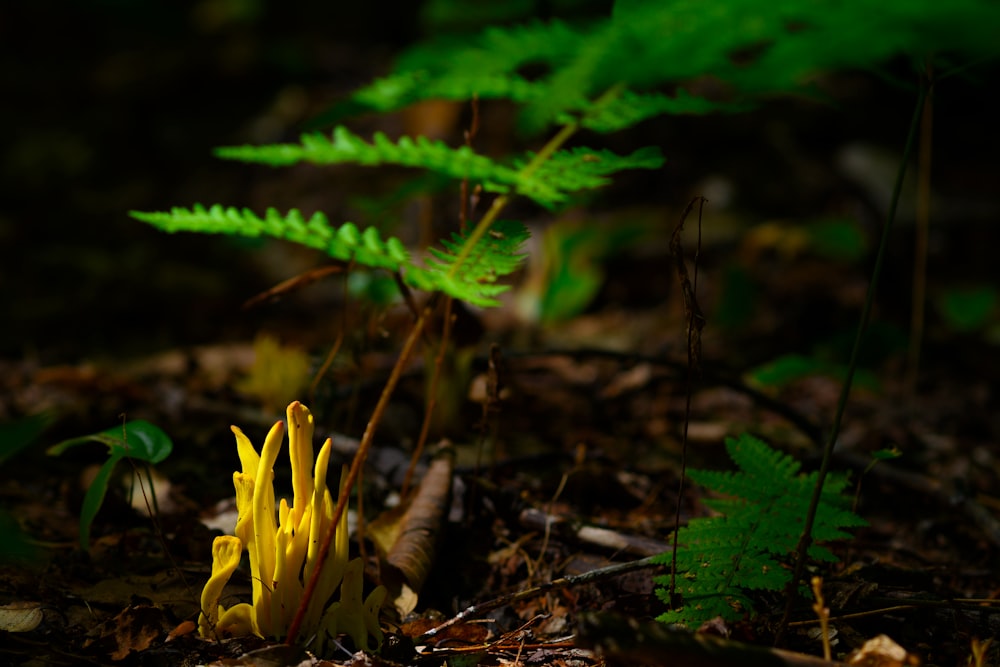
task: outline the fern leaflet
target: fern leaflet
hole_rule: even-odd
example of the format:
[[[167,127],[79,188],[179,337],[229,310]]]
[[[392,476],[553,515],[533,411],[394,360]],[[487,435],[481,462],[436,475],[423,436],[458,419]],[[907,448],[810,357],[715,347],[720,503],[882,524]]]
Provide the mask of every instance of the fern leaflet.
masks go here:
[[[513,167],[503,165],[464,146],[453,148],[440,141],[432,141],[422,136],[414,139],[405,136],[394,142],[382,133],[376,133],[371,144],[342,126],[337,126],[330,140],[321,133],[303,134],[299,144],[227,147],[216,149],[216,155],[225,158],[281,166],[304,162],[324,165],[349,162],[369,166],[385,164],[424,168],[457,179],[468,179],[482,182],[486,191],[519,194],[530,198],[543,206],[551,208],[568,200],[570,195],[580,190],[597,187],[607,182],[606,175],[622,169],[635,168],[657,169],[663,161],[657,148],[641,149],[629,156],[619,156],[607,151],[595,152],[584,149],[557,153],[550,162],[533,174],[524,173],[523,166],[532,158],[514,160]]]
[[[458,299],[483,307],[500,305],[496,297],[510,287],[497,283],[497,279],[518,269],[525,256],[519,251],[529,234],[522,224],[510,221],[497,221],[486,236],[473,247],[464,263],[454,275],[449,274],[467,239],[458,233],[444,243],[446,251],[431,249],[432,256],[423,266],[414,262],[409,252],[397,237],[383,239],[375,226],[360,230],[350,221],[338,227],[331,226],[326,215],[316,212],[307,221],[296,208],[283,215],[271,207],[262,218],[250,210],[214,205],[210,209],[197,204],[192,209],[174,208],[169,212],[130,212],[130,216],[167,232],[185,231],[257,237],[268,236],[294,242],[323,252],[335,259],[368,267],[400,272],[408,285],[421,290],[439,290]]]
[[[694,519],[678,531],[677,590],[682,596],[684,606],[662,614],[658,619],[666,623],[680,623],[695,627],[716,616],[735,621],[753,609],[749,592],[756,590],[781,591],[792,577],[785,564],[797,547],[817,474],[799,474],[800,463],[748,434],[737,439],[726,439],[726,449],[739,470],[726,472],[689,470],[690,479],[724,496],[703,501],[719,516]],[[843,529],[864,526],[866,522],[849,510],[850,497],[844,494],[848,481],[846,475],[828,475],[813,530],[813,539],[819,542],[848,539],[852,536]],[[835,563],[836,557],[823,545],[813,544],[808,554],[815,559]],[[659,597],[669,604],[669,576],[657,577]],[[658,561],[670,565],[672,554],[663,554]]]

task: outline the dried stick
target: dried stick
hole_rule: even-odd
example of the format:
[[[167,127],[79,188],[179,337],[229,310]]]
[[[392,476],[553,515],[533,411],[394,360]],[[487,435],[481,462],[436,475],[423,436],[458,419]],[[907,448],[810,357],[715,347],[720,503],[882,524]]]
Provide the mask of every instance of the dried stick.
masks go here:
[[[681,458],[673,539],[669,591],[671,606],[676,606],[676,581],[678,536],[680,527],[681,505],[687,461],[687,447],[693,389],[695,381],[700,375],[701,343],[701,332],[706,321],[698,303],[696,294],[698,261],[700,254],[701,230],[701,218],[705,197],[694,197],[686,207],[671,237],[670,249],[675,261],[678,278],[683,295],[687,328],[687,368],[685,392],[685,412],[683,424]],[[693,284],[689,277],[680,241],[680,237],[686,219],[696,202],[699,203],[698,238],[694,266],[694,279]]]

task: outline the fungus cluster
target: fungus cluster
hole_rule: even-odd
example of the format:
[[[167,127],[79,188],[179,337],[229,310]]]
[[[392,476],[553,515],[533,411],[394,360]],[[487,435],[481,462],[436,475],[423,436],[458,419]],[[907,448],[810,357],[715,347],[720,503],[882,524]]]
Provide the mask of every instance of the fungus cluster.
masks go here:
[[[312,441],[314,431],[312,414],[297,400],[287,407],[287,416],[293,495],[291,507],[283,497],[276,509],[273,482],[273,470],[286,428],[281,420],[270,429],[259,455],[241,429],[232,425],[243,472],[233,472],[238,514],[234,535],[214,538],[212,573],[202,592],[199,631],[203,637],[245,636],[251,634],[279,639],[285,635],[299,606],[305,585],[313,575],[323,540],[333,521],[334,500],[325,482],[332,444],[328,437],[314,461]],[[369,649],[369,636],[379,645],[383,638],[378,622],[378,612],[386,591],[380,586],[362,600],[363,565],[359,557],[350,561],[346,511],[341,516],[329,554],[322,566],[319,582],[302,622],[300,637],[316,637],[318,651],[340,634],[349,635],[358,649]],[[248,552],[252,583],[252,603],[240,603],[225,609],[219,604],[224,586],[238,566],[244,549]],[[339,587],[340,599],[330,602]]]

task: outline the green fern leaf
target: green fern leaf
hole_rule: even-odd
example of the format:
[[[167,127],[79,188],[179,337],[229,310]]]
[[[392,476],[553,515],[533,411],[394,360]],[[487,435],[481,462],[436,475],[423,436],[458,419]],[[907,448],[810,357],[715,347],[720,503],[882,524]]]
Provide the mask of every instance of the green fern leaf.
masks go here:
[[[357,108],[383,112],[395,110],[424,99],[446,99],[457,100],[503,98],[522,103],[535,101],[545,93],[545,88],[522,77],[517,72],[522,66],[552,64],[569,59],[586,33],[557,21],[546,24],[538,22],[505,28],[492,27],[467,40],[444,40],[416,47],[404,55],[397,64],[395,73],[355,92],[342,109]],[[336,106],[327,119],[338,118]]]
[[[498,289],[502,290],[506,286],[494,285],[497,276],[511,273],[519,267],[525,256],[517,252],[528,236],[526,228],[519,222],[503,220],[495,222],[488,235],[484,235],[466,256],[464,263],[454,271],[456,261],[465,251],[467,239],[458,234],[452,234],[452,238],[442,240],[445,250],[431,248],[432,257],[427,258],[427,267],[445,280],[455,280],[464,285],[474,284],[479,286],[479,291],[488,296],[495,296]]]
[[[679,547],[676,555],[678,591],[684,600],[683,606],[663,614],[659,620],[696,627],[717,614],[728,620],[736,620],[753,611],[747,591],[780,591],[788,584],[792,575],[787,565],[798,544],[818,473],[802,474],[798,462],[748,434],[736,439],[726,439],[726,449],[738,470],[725,472],[697,470],[688,471],[691,479],[723,496],[703,500],[704,504],[720,514],[713,517],[695,519],[676,533]],[[848,482],[845,475],[830,475],[824,489],[813,529],[813,538],[817,543],[851,538],[845,530],[867,524],[850,510],[850,497],[843,494]],[[824,545],[813,543],[808,555],[818,561],[837,562],[834,554]],[[657,559],[666,565],[673,561],[673,554],[664,554]],[[661,586],[669,586],[669,577],[663,576],[654,580]],[[662,588],[657,595],[666,600],[668,593]]]
[[[627,156],[621,156],[609,151],[597,151],[587,148],[578,148],[556,152],[533,174],[533,178],[546,182],[564,192],[575,192],[599,188],[610,182],[609,175],[625,169],[658,169],[663,165],[664,159],[658,148],[653,147],[645,147]],[[519,160],[514,163],[519,168],[523,168],[527,161]],[[529,154],[529,159],[534,156]]]
[[[525,257],[519,250],[530,235],[521,223],[506,221],[494,223],[489,233],[474,246],[460,265],[456,265],[457,258],[462,255],[467,239],[457,233],[445,245],[446,251],[431,249],[433,255],[424,266],[414,263],[409,252],[398,238],[383,239],[375,227],[360,230],[351,222],[333,228],[324,214],[315,212],[307,221],[295,208],[285,215],[269,208],[262,219],[249,209],[226,208],[216,204],[208,209],[196,204],[192,209],[174,208],[169,212],[130,212],[130,216],[167,232],[186,231],[255,237],[266,236],[291,241],[323,252],[334,259],[353,262],[360,266],[400,272],[408,285],[417,289],[432,291],[439,290],[457,299],[483,307],[500,305],[496,297],[510,287],[496,282],[500,278],[517,270]]]
[[[735,113],[750,110],[753,105],[747,102],[719,102],[692,95],[683,89],[678,89],[673,96],[657,93],[639,93],[629,90],[623,91],[619,96],[600,106],[589,104],[576,111],[579,116],[581,125],[595,132],[610,133],[625,129],[645,120],[662,114],[679,115],[702,115],[715,112]],[[559,122],[564,123],[574,121],[574,115],[568,113],[558,117]]]
[[[921,56],[928,53],[957,52],[976,59],[998,56],[994,26],[1000,24],[1000,5],[989,0],[955,0],[947,4],[929,0],[886,0],[874,14],[866,0],[802,2],[798,0],[733,0],[707,7],[699,0],[675,0],[666,4],[637,0],[618,0],[609,19],[572,27],[558,21],[489,29],[471,39],[445,41],[417,47],[399,60],[395,73],[356,93],[346,106],[390,111],[422,99],[442,98],[456,100],[502,97],[524,104],[524,126],[533,131],[575,117],[594,131],[613,132],[655,115],[739,110],[761,95],[805,90],[808,82],[817,72],[856,67],[872,67],[898,55]],[[719,102],[678,93],[672,98],[657,90],[709,75],[722,83],[730,99]],[[600,111],[590,108],[590,102],[614,85],[632,91]],[[518,73],[529,64],[546,73],[531,82]]]
[[[347,128],[340,126],[334,129],[332,140],[320,133],[303,134],[299,144],[227,147],[215,150],[219,157],[274,166],[285,166],[301,162],[325,165],[350,162],[366,166],[387,164],[423,168],[455,178],[482,182],[486,190],[500,193],[515,192],[533,199],[543,206],[551,207],[564,201],[567,195],[541,179],[524,176],[518,171],[476,153],[466,146],[453,148],[440,141],[432,141],[424,137],[402,137],[396,143],[381,133],[376,133],[370,143],[350,132]]]
[[[228,147],[217,149],[215,154],[224,158],[280,166],[304,162],[326,165],[349,162],[369,166],[388,164],[422,168],[454,178],[481,182],[487,191],[523,195],[548,208],[564,203],[572,193],[601,186],[608,182],[608,175],[619,170],[637,168],[655,169],[662,165],[663,159],[656,148],[641,149],[628,156],[619,156],[607,151],[596,152],[585,149],[559,152],[532,174],[522,170],[533,155],[514,161],[514,167],[508,167],[476,153],[466,146],[453,148],[442,142],[420,137],[414,139],[403,137],[394,142],[381,133],[376,133],[371,144],[340,125],[333,132],[331,140],[321,133],[303,134],[299,144]]]

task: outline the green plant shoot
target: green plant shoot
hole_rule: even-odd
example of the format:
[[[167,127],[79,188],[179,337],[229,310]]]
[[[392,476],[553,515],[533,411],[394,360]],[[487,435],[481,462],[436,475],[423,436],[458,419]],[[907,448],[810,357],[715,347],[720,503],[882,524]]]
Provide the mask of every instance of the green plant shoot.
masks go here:
[[[70,448],[89,442],[96,442],[106,445],[109,451],[109,458],[101,467],[87,491],[81,508],[80,525],[80,547],[85,550],[89,549],[91,525],[101,506],[108,490],[111,477],[118,462],[125,458],[150,464],[155,464],[163,461],[169,456],[173,448],[172,440],[161,429],[149,422],[142,420],[128,422],[120,427],[114,427],[98,433],[65,440],[48,448],[47,454],[51,456],[60,455]],[[152,478],[147,468],[147,478],[150,484],[151,494],[155,502],[155,493],[152,493]]]

